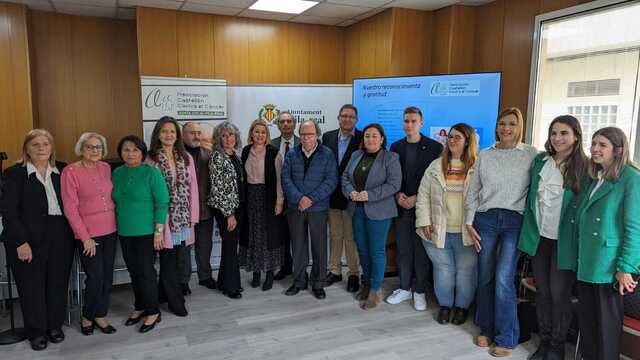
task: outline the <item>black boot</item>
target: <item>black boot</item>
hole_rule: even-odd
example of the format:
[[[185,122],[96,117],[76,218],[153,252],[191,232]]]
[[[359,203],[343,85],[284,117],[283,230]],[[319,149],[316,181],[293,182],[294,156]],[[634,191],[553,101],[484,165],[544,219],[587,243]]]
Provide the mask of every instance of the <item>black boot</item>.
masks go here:
[[[544,339],[543,338],[540,342],[538,349],[527,359],[530,360],[547,360],[547,352],[548,354],[550,344],[548,340]]]
[[[256,288],[260,286],[260,282],[261,274],[258,270],[258,272],[253,272],[253,276],[252,280],[251,285],[252,288]]]
[[[265,291],[272,289],[274,277],[273,271],[267,271],[265,280],[262,286],[262,290]]]

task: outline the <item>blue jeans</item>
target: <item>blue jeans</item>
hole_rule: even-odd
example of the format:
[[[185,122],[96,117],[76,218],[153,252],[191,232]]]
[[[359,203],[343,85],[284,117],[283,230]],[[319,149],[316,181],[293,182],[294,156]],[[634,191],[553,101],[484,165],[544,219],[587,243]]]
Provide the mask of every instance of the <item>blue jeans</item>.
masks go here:
[[[520,253],[517,247],[523,216],[515,211],[500,209],[491,209],[485,212],[476,212],[473,225],[481,237],[480,243],[482,248],[478,255],[478,278],[476,324],[481,328],[481,334],[493,339],[496,346],[511,349],[517,347],[519,336],[519,327],[517,313],[517,301],[515,283],[516,267]]]
[[[368,218],[365,213],[364,208],[360,206],[356,208],[352,217],[353,233],[357,246],[358,252],[364,278],[373,292],[381,288],[383,282],[386,263],[386,242],[391,222],[391,219],[379,220],[373,220]]]
[[[474,297],[477,283],[477,255],[473,246],[464,246],[462,239],[462,233],[447,233],[446,235],[444,248],[438,248],[430,241],[422,240],[423,245],[434,266],[434,287],[436,296],[440,306],[447,307],[455,306],[459,308],[468,309]]]

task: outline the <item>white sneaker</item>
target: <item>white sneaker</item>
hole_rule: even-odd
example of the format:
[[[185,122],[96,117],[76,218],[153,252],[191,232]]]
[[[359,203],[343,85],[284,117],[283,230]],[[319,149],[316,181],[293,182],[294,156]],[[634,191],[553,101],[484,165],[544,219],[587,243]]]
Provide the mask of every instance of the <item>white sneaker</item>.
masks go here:
[[[400,303],[411,299],[412,297],[412,292],[401,289],[396,289],[393,293],[386,298],[386,302],[390,304],[395,305]]]
[[[426,298],[424,293],[413,293],[413,301],[414,309],[417,311],[425,311],[427,308],[427,303]]]

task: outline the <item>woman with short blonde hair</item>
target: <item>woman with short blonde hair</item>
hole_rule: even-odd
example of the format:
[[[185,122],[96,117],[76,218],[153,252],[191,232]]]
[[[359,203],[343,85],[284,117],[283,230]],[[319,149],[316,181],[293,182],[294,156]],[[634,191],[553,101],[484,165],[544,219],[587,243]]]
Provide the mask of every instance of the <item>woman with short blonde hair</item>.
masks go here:
[[[81,331],[82,335],[91,335],[95,327],[107,334],[115,333],[116,329],[105,320],[108,310],[113,277],[113,270],[116,246],[116,226],[115,205],[112,199],[111,165],[101,160],[107,155],[106,139],[101,135],[90,131],[81,135],[75,147],[76,154],[81,157],[80,160],[68,166],[63,170],[61,178],[62,195],[65,215],[69,222],[77,239],[82,245],[80,259],[86,275],[85,298],[82,317]]]

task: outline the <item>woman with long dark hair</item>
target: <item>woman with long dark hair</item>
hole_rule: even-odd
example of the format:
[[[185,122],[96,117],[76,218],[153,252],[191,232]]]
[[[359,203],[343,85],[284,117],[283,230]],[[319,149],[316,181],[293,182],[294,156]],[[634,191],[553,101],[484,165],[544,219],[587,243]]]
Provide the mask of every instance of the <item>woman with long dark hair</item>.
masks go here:
[[[174,118],[165,116],[156,123],[151,136],[149,156],[147,161],[158,168],[161,172],[169,191],[169,201],[167,219],[164,229],[164,237],[163,248],[160,252],[160,301],[166,298],[170,311],[179,316],[188,316],[184,303],[184,297],[180,279],[181,270],[183,266],[185,253],[183,248],[194,243],[194,226],[199,220],[199,203],[197,179],[193,158],[185,149],[183,142],[179,125]]]
[[[536,281],[536,308],[540,340],[538,349],[529,360],[564,360],[564,345],[567,331],[572,318],[571,303],[571,293],[575,279],[575,272],[566,269],[566,258],[572,255],[568,251],[574,239],[574,226],[575,208],[586,182],[587,159],[583,151],[581,126],[574,116],[564,115],[555,118],[550,124],[544,153],[539,154],[534,160],[531,170],[531,181],[518,248],[532,257],[533,274]]]

